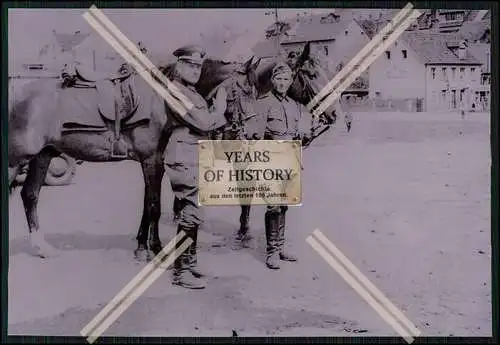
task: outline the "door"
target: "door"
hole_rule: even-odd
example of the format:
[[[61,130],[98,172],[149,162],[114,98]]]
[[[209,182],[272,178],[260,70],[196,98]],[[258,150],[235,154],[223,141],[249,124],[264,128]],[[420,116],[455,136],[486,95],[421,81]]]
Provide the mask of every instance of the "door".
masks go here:
[[[456,109],[457,107],[457,95],[456,90],[451,90],[452,92],[452,101],[451,99],[452,104],[451,105],[452,109]]]

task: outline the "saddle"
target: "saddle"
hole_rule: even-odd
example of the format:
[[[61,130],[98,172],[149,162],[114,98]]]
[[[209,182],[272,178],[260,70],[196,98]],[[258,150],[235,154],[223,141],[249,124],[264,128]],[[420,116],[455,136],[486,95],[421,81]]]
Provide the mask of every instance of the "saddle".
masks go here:
[[[125,158],[127,155],[127,143],[121,138],[123,125],[136,113],[139,105],[139,99],[133,81],[133,74],[131,69],[126,65],[121,65],[117,72],[103,77],[100,76],[81,65],[76,65],[70,73],[66,69],[62,74],[64,88],[83,89],[95,89],[95,97],[97,105],[97,109],[101,117],[113,124],[114,130],[114,141],[112,144],[112,157]],[[108,128],[102,125],[103,129]]]

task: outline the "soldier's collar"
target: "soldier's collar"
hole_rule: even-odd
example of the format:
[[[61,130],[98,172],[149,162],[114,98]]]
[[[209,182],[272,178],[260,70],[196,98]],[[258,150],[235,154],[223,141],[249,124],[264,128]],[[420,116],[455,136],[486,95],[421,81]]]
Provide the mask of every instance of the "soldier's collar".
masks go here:
[[[273,94],[280,102],[284,100],[287,101],[289,101],[289,97],[287,95],[283,96],[274,90],[272,92]]]

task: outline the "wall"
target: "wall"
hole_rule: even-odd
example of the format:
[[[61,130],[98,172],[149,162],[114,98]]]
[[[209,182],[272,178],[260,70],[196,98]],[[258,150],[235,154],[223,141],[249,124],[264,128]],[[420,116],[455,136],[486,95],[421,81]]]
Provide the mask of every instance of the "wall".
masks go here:
[[[421,98],[425,98],[425,67],[417,58],[414,51],[411,50],[403,40],[397,40],[388,50],[390,53],[390,61],[386,56],[385,52],[369,67],[369,97],[372,99],[387,100],[401,100]],[[407,54],[406,60],[403,56],[402,50],[406,50]]]
[[[347,65],[350,60],[356,56],[356,55],[370,40],[356,22],[351,21],[347,26],[336,38],[334,49],[329,49],[329,58],[331,66],[331,70],[334,71],[338,64],[342,62],[344,66]]]
[[[476,90],[480,88],[481,73],[480,66],[468,65],[428,65],[426,68],[426,76],[427,88],[426,103],[429,111],[436,110],[451,110],[460,108],[460,102],[462,98],[470,108],[474,100],[474,94]]]

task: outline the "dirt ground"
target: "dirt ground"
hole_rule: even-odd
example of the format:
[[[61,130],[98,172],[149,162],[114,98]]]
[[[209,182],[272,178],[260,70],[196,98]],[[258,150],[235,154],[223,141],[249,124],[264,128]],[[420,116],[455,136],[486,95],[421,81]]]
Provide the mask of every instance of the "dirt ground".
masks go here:
[[[211,274],[206,290],[191,291],[172,286],[170,270],[162,276],[103,334],[125,336],[230,336],[235,329],[240,336],[301,336],[398,335],[304,240],[318,227],[421,331],[422,335],[491,336],[490,221],[490,177],[489,114],[471,114],[463,121],[458,114],[392,113],[355,113],[352,132],[347,133],[341,119],[336,127],[304,152],[303,206],[290,208],[287,220],[288,242],[300,259],[298,263],[285,263],[280,271],[271,271],[264,266],[264,207],[253,207],[251,215],[251,230],[257,237],[255,248],[236,249],[231,246],[231,236],[238,226],[239,207],[206,207],[207,221],[200,233],[201,247],[199,257],[201,264]],[[143,184],[138,163],[125,162],[112,164],[85,163],[79,167],[72,186],[43,188],[39,207],[40,221],[47,241],[60,250],[60,256],[43,261],[28,255],[26,241],[27,227],[18,191],[10,201],[9,334],[76,335],[143,267],[132,259],[142,206]],[[171,212],[172,198],[169,183],[164,180],[161,236],[165,244],[176,234]]]

